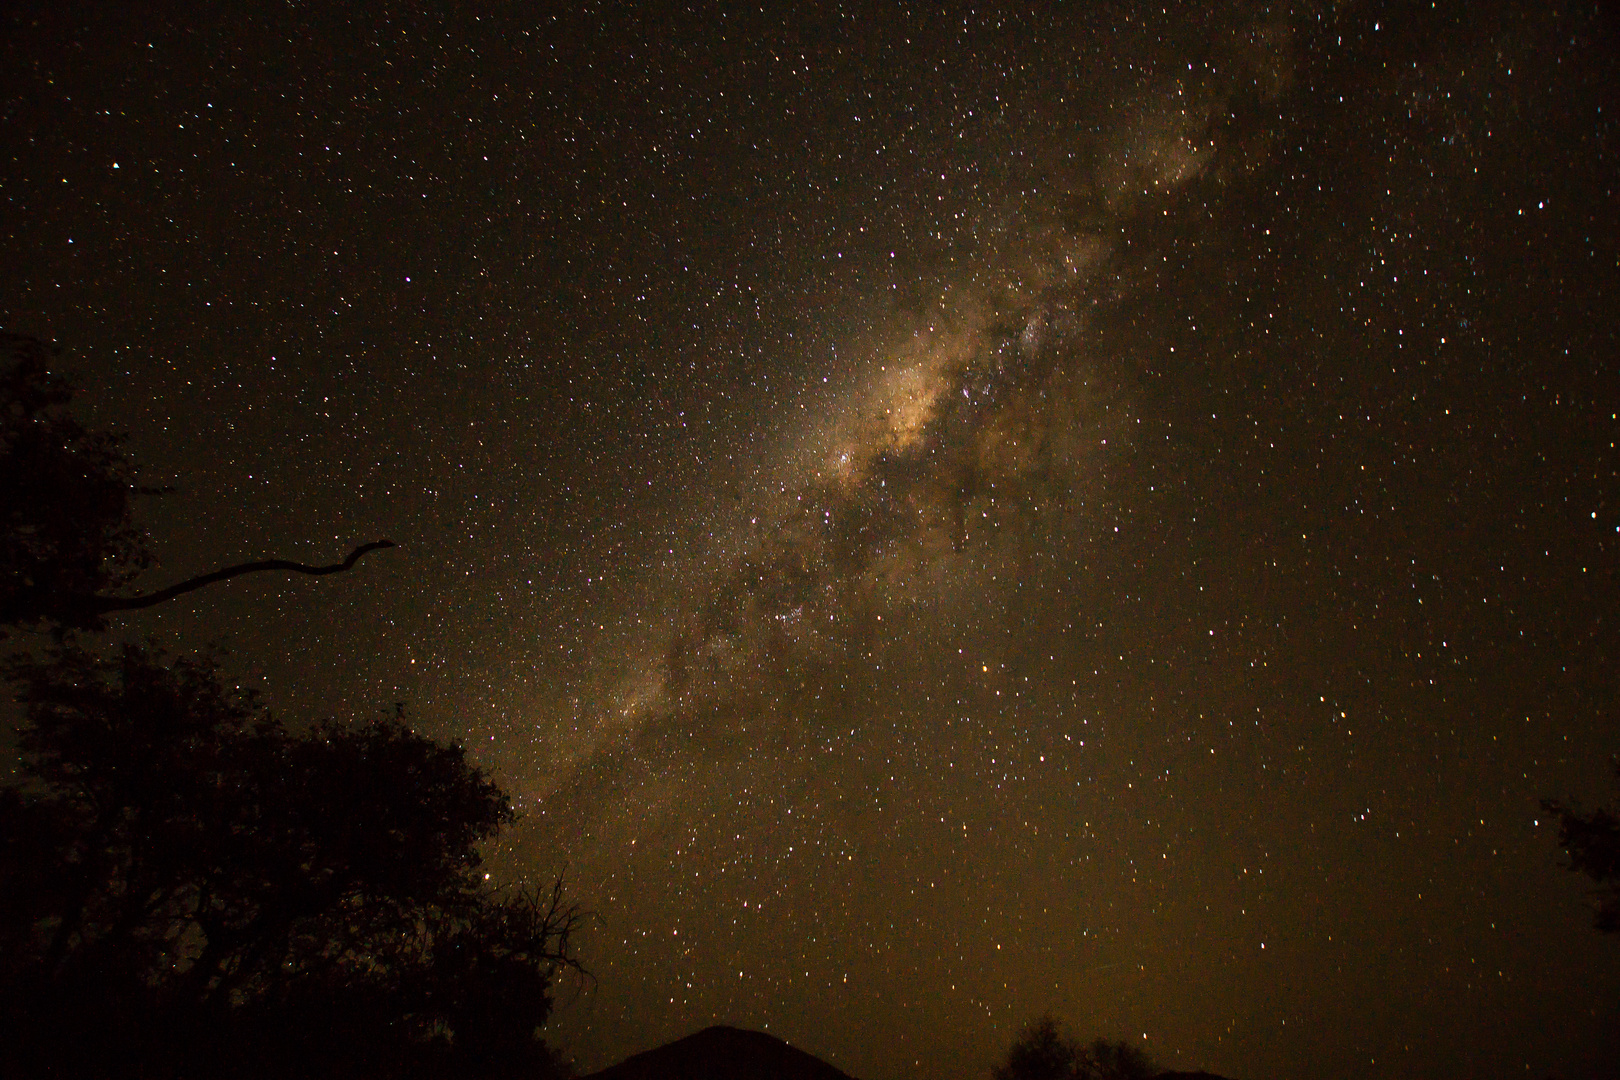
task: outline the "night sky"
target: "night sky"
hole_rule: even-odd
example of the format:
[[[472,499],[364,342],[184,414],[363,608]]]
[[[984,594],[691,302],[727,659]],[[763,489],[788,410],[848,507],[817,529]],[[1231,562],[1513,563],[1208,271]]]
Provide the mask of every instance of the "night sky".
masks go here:
[[[22,3],[0,31],[0,326],[60,342],[87,421],[125,431],[149,481],[178,489],[143,503],[160,561],[148,589],[227,563],[274,556],[325,564],[380,536],[400,544],[333,578],[243,578],[118,624],[186,650],[217,639],[283,718],[365,714],[403,700],[424,733],[463,740],[523,811],[490,859],[496,879],[569,877],[571,896],[598,915],[577,946],[595,982],[565,986],[549,1033],[588,1070],[715,1022],[766,1029],[866,1080],[984,1076],[1020,1026],[1049,1009],[1080,1035],[1135,1038],[1163,1065],[1240,1077],[1582,1076],[1620,1068],[1620,940],[1591,930],[1586,881],[1564,871],[1541,798],[1607,799],[1618,750],[1620,263],[1613,14],[1586,4],[1068,6],[1001,12],[837,5],[717,9],[237,2],[221,5]]]

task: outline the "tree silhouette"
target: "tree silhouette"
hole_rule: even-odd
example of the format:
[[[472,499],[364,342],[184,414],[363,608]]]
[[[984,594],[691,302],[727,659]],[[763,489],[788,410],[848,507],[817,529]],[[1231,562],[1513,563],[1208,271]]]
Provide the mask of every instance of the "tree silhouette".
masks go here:
[[[542,1068],[550,1059],[536,1032],[550,1014],[552,981],[575,962],[568,948],[579,916],[561,900],[561,883],[545,894],[491,889],[480,871],[479,845],[514,817],[508,798],[453,745],[441,745],[412,733],[398,714],[362,726],[322,724],[301,735],[291,733],[207,659],[171,658],[131,644],[109,661],[67,644],[44,659],[14,660],[10,671],[28,713],[20,741],[27,783],[0,789],[0,963],[8,1056],[36,1075],[256,1075],[354,1072],[401,1075],[430,1063],[438,1075],[488,1075]]]
[[[1096,1039],[1087,1048],[1093,1071],[1090,1075],[1106,1080],[1149,1080],[1157,1071],[1148,1055],[1138,1047],[1121,1040],[1111,1041]]]
[[[121,453],[122,438],[85,429],[67,411],[74,392],[67,382],[49,370],[57,351],[33,338],[0,333],[0,531],[0,625],[52,624],[75,629],[97,628],[100,620],[68,599],[108,593],[128,583],[152,562],[143,533],[133,523],[132,498],[138,491],[134,468]]]
[[[1003,1061],[992,1069],[993,1080],[1150,1080],[1157,1071],[1143,1050],[1125,1042],[1098,1039],[1086,1046],[1066,1036],[1055,1018],[1048,1013],[1029,1024],[1014,1041]]]
[[[85,429],[69,413],[73,388],[49,369],[57,351],[32,338],[0,334],[0,626],[48,629],[55,647],[4,664],[26,715],[18,735],[22,782],[0,786],[0,1037],[8,1077],[548,1076],[559,1067],[539,1037],[559,974],[580,969],[569,948],[580,915],[563,901],[561,881],[546,891],[494,888],[481,870],[479,847],[514,819],[510,800],[454,746],[415,735],[400,710],[367,724],[322,723],[299,733],[285,727],[208,658],[172,658],[153,648],[126,644],[104,657],[79,644],[79,632],[104,630],[107,612],[152,606],[229,577],[272,570],[321,575],[345,571],[388,540],[366,544],[330,567],[270,559],[223,568],[144,595],[119,595],[152,560],[146,537],[133,520],[136,468],[122,455],[122,437]]]
[[[1545,800],[1542,806],[1558,817],[1560,844],[1568,855],[1570,870],[1584,874],[1596,884],[1597,903],[1594,918],[1595,928],[1606,933],[1620,932],[1620,805],[1614,810],[1600,808],[1583,814],[1579,806],[1555,800]],[[1616,782],[1620,784],[1620,756],[1613,760]]]
[[[1084,1052],[1080,1047],[1062,1034],[1055,1018],[1048,1014],[1029,1024],[1010,1047],[1004,1062],[993,1069],[994,1080],[1071,1080],[1083,1074],[1076,1071],[1076,1066]]]
[[[156,491],[136,484],[136,467],[122,454],[123,436],[87,430],[70,414],[73,386],[50,369],[60,350],[29,336],[0,332],[0,626],[42,627],[60,631],[104,629],[107,613],[149,607],[233,576],[277,570],[318,576],[347,570],[369,551],[395,546],[387,539],[360,546],[342,562],[321,567],[280,559],[255,561],[217,570],[142,596],[113,595],[153,563],[147,537],[134,520],[134,495]]]

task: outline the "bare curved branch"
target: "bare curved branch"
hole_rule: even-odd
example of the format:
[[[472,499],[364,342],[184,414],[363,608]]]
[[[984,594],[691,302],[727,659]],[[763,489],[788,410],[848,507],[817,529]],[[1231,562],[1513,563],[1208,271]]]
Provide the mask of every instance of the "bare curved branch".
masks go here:
[[[215,583],[246,574],[279,570],[314,576],[320,576],[349,570],[366,554],[374,550],[396,547],[393,542],[383,539],[357,547],[343,562],[322,566],[314,566],[282,559],[261,560],[223,568],[176,584],[153,593],[132,597],[95,596],[84,598],[83,606],[95,614],[148,608]]]

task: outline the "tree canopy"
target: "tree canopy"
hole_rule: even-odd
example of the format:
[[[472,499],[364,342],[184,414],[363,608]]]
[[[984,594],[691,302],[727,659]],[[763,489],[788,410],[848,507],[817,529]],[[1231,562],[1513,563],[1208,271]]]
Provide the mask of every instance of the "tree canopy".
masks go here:
[[[87,430],[69,413],[73,387],[50,367],[58,351],[34,338],[0,332],[0,625],[25,626],[48,624],[74,629],[98,629],[100,616],[75,602],[77,598],[110,593],[133,579],[153,561],[144,534],[135,524],[132,499],[139,491],[135,467],[122,454],[123,437]]]
[[[1089,1044],[1083,1044],[1067,1036],[1056,1019],[1049,1014],[1030,1023],[1013,1042],[1002,1062],[991,1071],[995,1080],[1150,1080],[1157,1072],[1146,1053],[1130,1043],[1097,1039]]]
[[[461,749],[414,733],[400,708],[373,721],[288,728],[207,655],[174,657],[150,645],[85,645],[110,611],[149,606],[239,574],[278,570],[317,575],[342,572],[387,540],[364,545],[331,567],[269,559],[216,570],[143,596],[119,595],[152,560],[147,537],[135,522],[136,473],[119,436],[88,430],[71,415],[72,387],[50,369],[56,350],[31,338],[0,334],[0,627],[48,629],[55,644],[3,662],[24,714],[17,740],[21,780],[0,787],[0,1033],[9,1077],[546,1076],[558,1065],[540,1037],[560,974],[580,970],[570,948],[580,915],[563,901],[561,881],[546,891],[496,887],[482,869],[481,849],[515,818],[509,798]]]
[[[164,1072],[251,1076],[289,1052],[273,1034],[291,1025],[300,1032],[299,1071],[309,1075],[311,1054],[324,1065],[393,1062],[398,1073],[412,1060],[482,1074],[545,1062],[537,1031],[550,1012],[552,979],[574,963],[568,945],[578,917],[559,895],[492,889],[482,873],[478,846],[513,818],[508,798],[454,746],[414,735],[399,714],[362,725],[323,724],[294,735],[206,659],[171,658],[128,644],[111,660],[65,645],[45,660],[14,660],[10,671],[28,712],[21,742],[29,784],[0,791],[0,906],[9,1047],[28,1048],[39,1065],[79,1054],[83,1074],[110,1075],[133,1056]],[[94,1046],[117,1046],[116,1061],[96,1060]],[[249,1058],[241,1047],[263,1042]]]
[[[1558,818],[1560,844],[1568,855],[1569,870],[1586,875],[1596,886],[1595,927],[1606,934],[1620,932],[1620,804],[1615,809],[1601,808],[1585,813],[1576,805],[1548,799],[1543,806]],[[1620,756],[1613,763],[1617,783],[1620,783]]]
[[[342,562],[318,567],[283,559],[259,560],[215,570],[137,597],[115,594],[154,563],[147,536],[134,519],[134,496],[158,491],[137,484],[137,469],[122,452],[125,436],[85,429],[69,411],[75,389],[62,375],[51,370],[60,350],[28,336],[0,332],[0,626],[48,629],[57,633],[104,630],[108,613],[148,607],[242,574],[279,571],[321,576],[351,569],[366,552],[395,546],[387,539],[361,545]]]

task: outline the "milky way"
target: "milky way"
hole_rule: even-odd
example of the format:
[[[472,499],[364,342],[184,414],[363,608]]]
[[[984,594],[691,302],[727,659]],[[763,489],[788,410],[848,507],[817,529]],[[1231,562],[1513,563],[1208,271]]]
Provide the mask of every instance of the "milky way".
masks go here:
[[[1089,340],[1092,320],[1142,287],[1163,255],[1163,237],[1143,239],[1140,218],[1188,213],[1178,190],[1207,172],[1226,183],[1257,167],[1218,155],[1216,135],[1228,136],[1235,93],[1273,101],[1288,83],[1286,26],[1244,26],[1202,67],[1223,73],[1161,86],[1123,109],[1126,117],[1045,193],[1027,193],[1023,206],[985,210],[957,229],[957,246],[911,286],[928,294],[911,314],[897,311],[824,421],[802,436],[785,462],[761,462],[747,501],[748,525],[707,537],[700,556],[712,567],[675,612],[668,645],[633,677],[601,721],[606,739],[625,746],[593,756],[588,770],[600,773],[618,753],[640,759],[651,746],[780,711],[780,698],[803,689],[807,673],[874,650],[908,620],[968,622],[1006,602],[1004,582],[1040,595],[1037,563],[1069,563],[1101,520],[1085,503],[1104,494],[1103,476],[1133,435],[1129,390],[1145,365],[1137,355],[1099,355]],[[802,727],[804,702],[795,702],[780,722]],[[682,750],[667,746],[665,768],[680,769]]]

